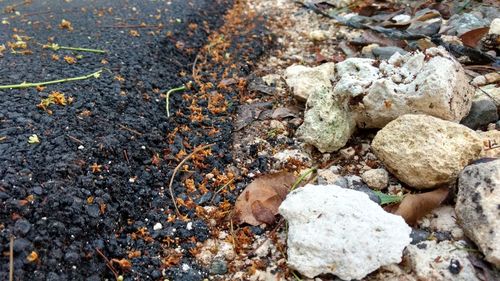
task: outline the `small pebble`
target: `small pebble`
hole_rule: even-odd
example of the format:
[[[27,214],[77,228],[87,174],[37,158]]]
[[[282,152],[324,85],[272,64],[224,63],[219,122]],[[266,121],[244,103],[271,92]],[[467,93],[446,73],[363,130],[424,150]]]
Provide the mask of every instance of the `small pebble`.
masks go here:
[[[163,228],[162,224],[158,222],[159,223],[157,223],[153,226],[153,230],[161,230]]]
[[[210,273],[218,275],[221,275],[227,273],[227,263],[225,260],[217,259],[215,260],[214,260],[210,267]]]

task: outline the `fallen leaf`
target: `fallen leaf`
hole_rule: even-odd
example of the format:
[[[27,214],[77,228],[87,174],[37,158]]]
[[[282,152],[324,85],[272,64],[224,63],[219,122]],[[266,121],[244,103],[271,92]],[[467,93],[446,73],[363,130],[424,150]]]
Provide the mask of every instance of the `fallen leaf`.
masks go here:
[[[489,27],[481,27],[483,28],[479,28],[471,30],[463,34],[459,37],[464,45],[465,45],[472,48],[478,47],[477,46],[479,42],[489,31]]]
[[[437,207],[447,198],[449,191],[448,187],[443,187],[438,189],[428,192],[417,194],[410,194],[405,196],[400,204],[395,206],[393,209],[394,210],[394,214],[402,216],[409,225],[415,225],[418,220],[430,212]]]
[[[278,207],[285,198],[296,179],[296,178],[292,173],[286,172],[281,172],[262,176],[256,179],[245,188],[236,201],[235,206],[235,219],[239,224],[246,223],[256,226],[262,223],[271,224],[275,221],[275,216],[278,212]]]
[[[285,118],[293,118],[298,116],[297,112],[289,108],[282,107],[278,107],[280,108],[275,109],[272,114],[271,117],[273,119],[281,120]]]

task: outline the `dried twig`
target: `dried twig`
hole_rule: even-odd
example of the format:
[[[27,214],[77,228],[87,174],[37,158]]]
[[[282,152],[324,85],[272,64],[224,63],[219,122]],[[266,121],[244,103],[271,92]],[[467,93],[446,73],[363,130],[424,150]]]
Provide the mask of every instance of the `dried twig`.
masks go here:
[[[236,179],[234,178],[233,178],[227,182],[227,183],[222,186],[217,190],[216,191],[213,196],[211,200],[210,199],[211,204],[215,199],[217,195],[218,194],[226,187],[230,184]]]
[[[158,29],[162,29],[163,27],[164,26],[148,25],[108,25],[106,26],[99,26],[97,27],[104,28],[125,28],[123,29],[132,28],[145,28]]]
[[[112,264],[108,258],[97,248],[95,248],[97,253],[105,260],[106,264],[106,265],[112,272],[115,277],[115,280],[118,280],[119,276],[117,272],[114,268]]]
[[[255,247],[252,251],[247,254],[247,256],[251,256],[251,255],[255,254],[255,253],[260,247],[265,244],[268,239],[269,241],[270,236],[274,234],[283,224],[285,222],[283,218],[281,218],[275,227],[267,234],[266,235],[265,239]]]
[[[72,135],[67,135],[67,137],[75,142],[79,143],[79,144],[83,145],[83,141],[80,140],[75,137],[71,136]]]
[[[12,234],[10,237],[10,241],[9,260],[9,281],[13,281],[14,279],[14,241],[14,237]]]
[[[88,79],[93,77],[95,78],[99,78],[103,70],[102,69],[93,73],[81,76],[61,79],[43,82],[30,83],[24,82],[19,84],[9,85],[0,85],[0,89],[13,89],[26,88],[33,87],[42,86],[59,83],[74,81]]]
[[[196,65],[199,58],[200,53],[199,52],[196,56],[192,66],[192,76],[194,80],[196,78],[194,78],[196,75]]]
[[[171,198],[177,214],[180,218],[182,216],[178,208],[175,197],[173,191],[173,182],[176,175],[178,171],[185,162],[187,161],[194,155],[200,151],[204,150],[216,144],[209,144],[207,145],[201,146],[195,149],[189,154],[176,166],[170,179],[169,186],[169,190]]]
[[[143,135],[142,133],[137,131],[137,130],[132,129],[124,125],[120,124],[118,126],[123,129],[138,135],[138,136],[142,136]]]

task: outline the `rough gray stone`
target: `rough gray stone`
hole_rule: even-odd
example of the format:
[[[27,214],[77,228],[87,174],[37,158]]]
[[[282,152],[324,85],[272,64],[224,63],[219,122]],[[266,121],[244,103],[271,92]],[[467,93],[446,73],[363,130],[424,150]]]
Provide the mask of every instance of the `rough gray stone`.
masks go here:
[[[456,14],[451,17],[446,25],[453,27],[446,32],[449,35],[455,35],[459,36],[463,34],[468,31],[479,28],[489,26],[489,22],[487,20],[483,19],[477,15],[470,13],[465,13],[461,14]]]
[[[481,93],[477,93],[479,94],[474,97],[471,108],[468,115],[460,122],[464,125],[472,129],[476,129],[481,126],[496,122],[499,118],[496,105],[492,99]]]
[[[365,172],[361,176],[363,180],[369,187],[377,190],[381,190],[387,187],[387,186],[389,182],[389,176],[388,172],[384,169],[382,168],[378,168],[380,169],[372,169]]]
[[[459,179],[457,202],[455,208],[458,219],[466,235],[475,242],[484,254],[487,260],[498,267],[500,267],[500,166],[500,159],[492,161],[471,165],[465,168],[461,173]]]

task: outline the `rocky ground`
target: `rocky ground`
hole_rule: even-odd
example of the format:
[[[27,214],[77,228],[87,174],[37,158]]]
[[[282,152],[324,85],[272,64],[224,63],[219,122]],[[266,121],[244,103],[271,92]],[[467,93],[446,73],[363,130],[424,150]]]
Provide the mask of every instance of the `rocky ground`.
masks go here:
[[[242,1],[133,1],[96,1],[35,2],[0,1],[3,10],[0,40],[0,162],[0,240],[1,280],[28,280],[494,280],[500,279],[499,221],[500,191],[500,90],[500,31],[499,6],[491,1]],[[73,78],[51,85],[3,85]],[[80,47],[70,51],[60,46]]]

